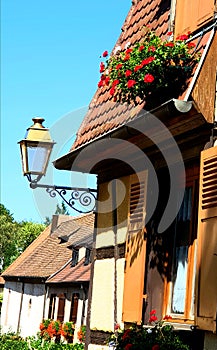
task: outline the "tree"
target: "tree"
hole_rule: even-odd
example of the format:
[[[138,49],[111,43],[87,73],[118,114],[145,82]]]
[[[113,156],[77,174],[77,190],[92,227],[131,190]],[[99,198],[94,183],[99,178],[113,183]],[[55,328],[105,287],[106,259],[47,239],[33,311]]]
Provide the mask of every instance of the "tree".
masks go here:
[[[1,238],[0,243],[0,270],[4,270],[25,250],[38,236],[46,227],[44,224],[35,223],[26,221],[18,222],[15,221],[12,214],[10,212],[3,204],[0,204],[0,234]]]
[[[69,215],[69,211],[68,213],[67,208],[64,202],[62,200],[61,206],[58,205],[60,204],[57,204],[55,214],[60,215]],[[47,227],[51,222],[51,218],[47,217],[46,216],[44,223]]]

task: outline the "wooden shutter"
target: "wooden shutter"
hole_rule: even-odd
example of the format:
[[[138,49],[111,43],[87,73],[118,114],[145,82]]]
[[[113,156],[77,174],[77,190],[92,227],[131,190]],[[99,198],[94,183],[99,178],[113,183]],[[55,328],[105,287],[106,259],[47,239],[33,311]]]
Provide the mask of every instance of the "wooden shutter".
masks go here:
[[[57,320],[60,320],[58,321],[62,322],[64,321],[64,317],[65,303],[65,294],[63,293],[58,295],[59,301],[58,305]]]
[[[142,315],[143,295],[146,251],[145,224],[146,204],[147,180],[147,172],[143,172],[139,174],[140,182],[136,175],[131,175],[130,180],[129,207],[128,226],[128,231],[126,245],[125,266],[124,285],[123,308],[123,322],[141,322]]]
[[[210,20],[214,17],[214,7],[215,9],[214,0],[177,0],[176,3],[175,26],[175,39],[179,35],[184,33],[187,34],[188,30],[192,32],[196,30],[205,23]]]
[[[216,331],[217,294],[217,146],[206,150],[202,151],[201,156],[200,181],[200,195],[199,204],[198,227],[198,246],[197,269],[197,292],[196,296],[197,300],[196,319],[196,324],[202,329]]]

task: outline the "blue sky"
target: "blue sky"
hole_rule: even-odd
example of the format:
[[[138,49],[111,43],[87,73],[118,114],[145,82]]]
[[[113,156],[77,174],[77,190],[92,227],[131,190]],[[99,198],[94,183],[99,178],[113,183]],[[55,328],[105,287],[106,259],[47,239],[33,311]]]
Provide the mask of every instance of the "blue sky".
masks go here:
[[[51,216],[56,207],[56,200],[50,199],[47,194],[38,190],[32,191],[29,187],[27,179],[22,176],[19,148],[17,142],[23,138],[26,130],[32,123],[32,117],[39,116],[45,118],[45,126],[50,128],[53,137],[58,143],[53,159],[67,152],[85,113],[86,109],[96,90],[99,76],[100,55],[106,50],[111,51],[121,32],[121,27],[130,8],[131,0],[88,1],[58,0],[1,0],[1,7],[1,201],[12,214],[17,221],[27,220],[37,222],[43,222],[46,216]],[[51,179],[55,184],[72,186],[72,181],[76,185],[93,185],[95,180],[83,177],[79,174],[73,175],[50,168]]]

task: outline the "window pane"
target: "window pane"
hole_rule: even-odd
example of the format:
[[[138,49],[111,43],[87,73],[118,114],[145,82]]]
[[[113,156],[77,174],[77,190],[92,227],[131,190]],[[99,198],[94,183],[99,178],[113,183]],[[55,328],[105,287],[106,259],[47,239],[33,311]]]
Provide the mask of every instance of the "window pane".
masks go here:
[[[186,285],[187,283],[188,259],[188,252],[190,237],[190,224],[192,205],[192,188],[186,188],[184,197],[183,202],[177,217],[175,228],[175,242],[174,255],[172,277],[173,282],[172,299],[172,312],[179,314],[184,314],[185,308]]]

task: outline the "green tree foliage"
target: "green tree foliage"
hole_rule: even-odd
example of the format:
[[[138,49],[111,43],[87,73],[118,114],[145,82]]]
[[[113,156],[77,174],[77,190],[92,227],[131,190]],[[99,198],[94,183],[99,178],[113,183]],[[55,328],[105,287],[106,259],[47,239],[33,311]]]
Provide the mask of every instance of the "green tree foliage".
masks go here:
[[[62,202],[60,207],[59,203],[58,205],[57,203],[55,214],[60,215],[69,215],[69,211],[68,213],[67,208],[64,202]],[[44,223],[47,227],[51,222],[51,218],[47,217],[46,216]]]
[[[0,203],[0,238],[1,236],[0,243],[0,271],[5,269],[26,249],[30,243],[32,243],[37,237],[46,227],[44,224],[35,223],[26,221],[18,222],[14,220],[13,216],[8,209],[6,209],[4,205]]]

